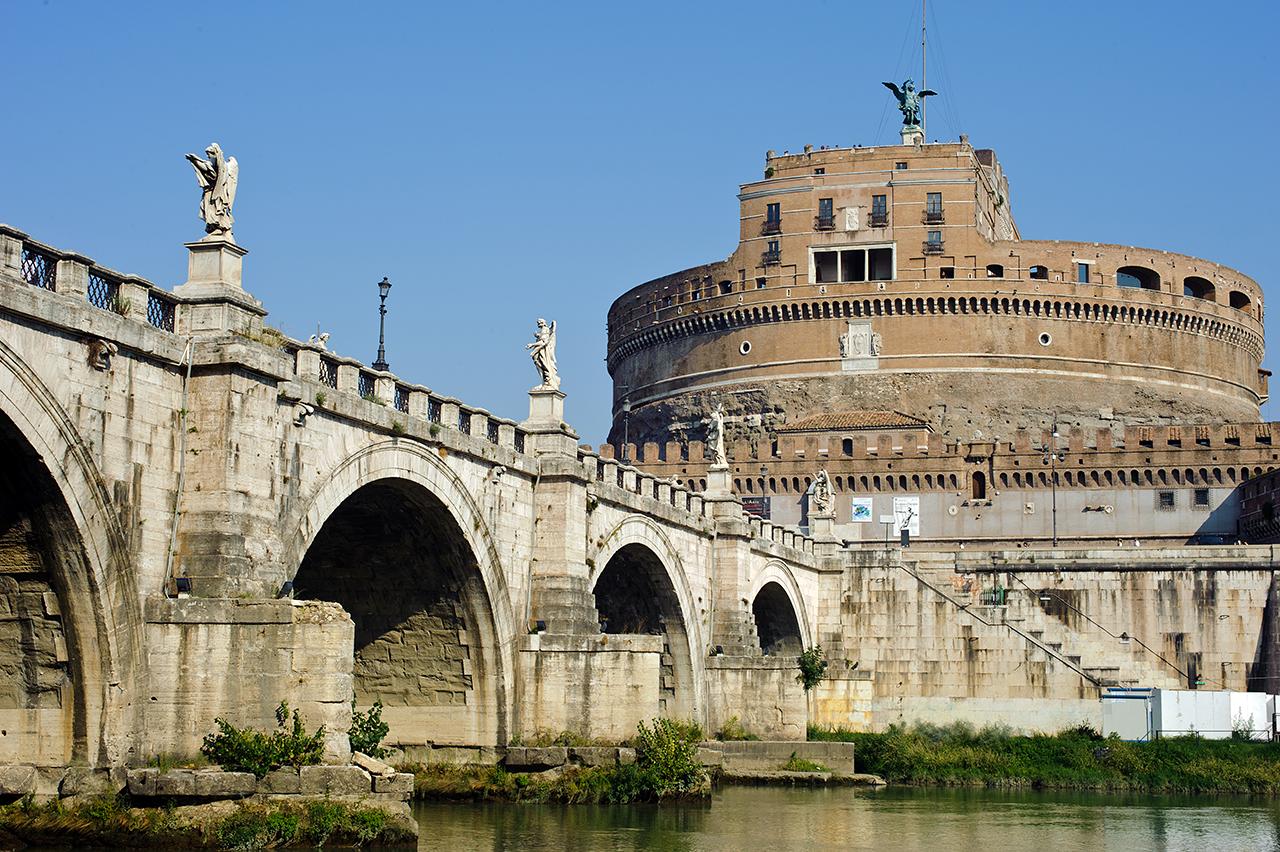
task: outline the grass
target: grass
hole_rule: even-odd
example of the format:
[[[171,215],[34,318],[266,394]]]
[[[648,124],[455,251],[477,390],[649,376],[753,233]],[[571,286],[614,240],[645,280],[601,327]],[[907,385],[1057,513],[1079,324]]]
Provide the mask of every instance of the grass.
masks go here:
[[[1280,796],[1280,744],[1233,740],[1207,740],[1197,737],[1167,738],[1145,743],[1132,743],[1113,738],[1105,739],[1086,727],[1070,729],[1054,735],[1013,736],[1007,728],[991,727],[979,730],[962,723],[946,726],[918,725],[911,728],[892,726],[882,734],[810,727],[808,739],[854,742],[856,771],[877,774],[890,783],[920,785],[1022,787],[1163,793],[1228,793]]]
[[[155,807],[133,808],[126,796],[104,795],[70,806],[56,800],[40,805],[28,797],[0,809],[0,839],[9,834],[31,845],[80,848],[86,846],[177,848],[261,849],[289,846],[317,847],[327,844],[350,846],[401,843],[411,840],[411,835],[380,808],[338,801],[318,800],[302,803],[241,803],[228,814],[205,818],[190,808]]]
[[[820,763],[802,758],[797,757],[794,751],[788,760],[782,767],[784,770],[796,772],[824,773],[832,771],[827,767]]]

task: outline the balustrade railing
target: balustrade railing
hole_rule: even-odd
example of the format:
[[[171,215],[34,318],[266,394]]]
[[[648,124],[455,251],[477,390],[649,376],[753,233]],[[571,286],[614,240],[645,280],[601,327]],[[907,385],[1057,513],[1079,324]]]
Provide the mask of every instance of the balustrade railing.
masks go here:
[[[32,246],[24,244],[22,249],[21,270],[21,275],[24,281],[33,286],[52,291],[56,291],[56,272],[57,262],[55,257]]]
[[[396,385],[394,393],[394,407],[396,410],[407,414],[409,411],[409,393],[408,389],[400,385]]]
[[[120,313],[122,307],[119,301],[120,286],[118,282],[94,270],[90,270],[86,289],[86,299],[92,305],[100,309]]]
[[[376,382],[374,376],[361,370],[358,375],[358,394],[365,399],[373,399],[376,395]]]
[[[152,291],[148,293],[146,313],[148,322],[154,327],[171,333],[175,331],[175,323],[176,305],[174,301]]]
[[[442,421],[442,402],[435,398],[430,398],[428,402],[428,421],[439,425]]]
[[[322,357],[319,363],[318,380],[320,383],[336,389],[338,384],[338,367],[336,361],[331,359]]]

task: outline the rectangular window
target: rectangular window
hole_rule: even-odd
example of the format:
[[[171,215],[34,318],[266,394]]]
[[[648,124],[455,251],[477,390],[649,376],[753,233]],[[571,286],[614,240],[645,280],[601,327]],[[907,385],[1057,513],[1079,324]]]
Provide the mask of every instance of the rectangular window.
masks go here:
[[[839,275],[839,253],[835,251],[814,252],[815,283],[834,283],[840,280]]]
[[[814,250],[812,254],[812,283],[848,283],[869,281],[892,280],[894,273],[894,250],[890,247],[864,249]]]
[[[842,273],[841,281],[850,282],[861,282],[866,280],[866,252],[862,250],[846,250],[839,253]]]
[[[825,175],[825,168],[815,168],[813,173],[816,175]]]
[[[940,278],[945,279],[955,279],[955,268],[952,266],[944,266],[939,269]]]
[[[889,280],[893,279],[893,248],[879,248],[871,249],[867,252],[869,279],[874,281]]]
[[[1083,263],[1077,263],[1077,282],[1083,284],[1089,283],[1089,264]]]
[[[757,289],[765,289],[767,285],[767,279],[762,277],[756,279],[756,285]]]
[[[820,198],[818,206],[818,214],[820,218],[828,219],[834,217],[833,198]]]
[[[930,213],[942,213],[942,194],[939,192],[929,192],[927,195],[927,203],[926,210]]]
[[[1157,495],[1156,509],[1160,511],[1173,511],[1176,507],[1175,492],[1171,490],[1158,490]]]
[[[932,243],[941,244],[943,240],[942,237],[942,232],[939,230],[931,230],[927,232],[927,242]]]
[[[768,240],[768,246],[767,251],[773,254],[780,254],[780,240]]]
[[[887,214],[887,196],[882,194],[872,196],[872,213],[884,215]]]
[[[775,202],[767,204],[766,220],[770,222],[780,222],[780,203]]]
[[[1194,506],[1197,508],[1208,508],[1210,504],[1210,491],[1206,488],[1199,488],[1194,490]]]
[[[727,295],[732,293],[732,282],[728,280],[719,282],[719,290],[721,295]],[[771,247],[776,244],[777,241],[771,241]]]
[[[909,167],[907,162],[900,161],[895,163],[895,170],[905,170]]]

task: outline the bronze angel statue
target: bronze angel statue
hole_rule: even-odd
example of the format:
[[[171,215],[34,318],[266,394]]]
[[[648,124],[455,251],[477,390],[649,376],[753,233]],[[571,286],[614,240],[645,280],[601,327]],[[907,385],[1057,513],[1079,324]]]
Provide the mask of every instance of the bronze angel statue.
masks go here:
[[[210,235],[230,237],[234,220],[230,211],[234,202],[238,180],[238,164],[235,158],[225,158],[219,144],[214,142],[204,150],[208,160],[202,160],[198,155],[191,153],[185,155],[194,168],[202,193],[200,216],[205,223],[206,232]]]
[[[904,81],[901,89],[895,84],[891,82],[884,82],[883,85],[891,90],[898,101],[899,110],[903,113],[903,126],[919,126],[922,101],[924,97],[936,95],[935,91],[926,89],[917,92],[913,80],[908,78]]]

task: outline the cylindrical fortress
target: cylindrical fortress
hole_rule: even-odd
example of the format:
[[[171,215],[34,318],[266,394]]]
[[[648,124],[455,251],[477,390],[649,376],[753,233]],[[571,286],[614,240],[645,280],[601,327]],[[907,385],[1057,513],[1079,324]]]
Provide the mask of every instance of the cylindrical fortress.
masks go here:
[[[959,143],[807,151],[767,157],[764,180],[741,186],[741,243],[727,260],[678,272],[635,287],[616,300],[609,311],[608,366],[615,384],[612,443],[702,439],[712,398],[726,407],[734,437],[760,439],[785,423],[825,412],[893,409],[924,420],[936,431],[961,439],[1008,439],[1018,427],[1036,428],[1054,421],[1086,428],[1138,424],[1256,421],[1267,392],[1263,358],[1262,297],[1258,284],[1233,269],[1190,256],[1150,249],[1094,243],[1021,240],[1009,209],[1008,184],[992,151],[974,150],[964,139]]]

